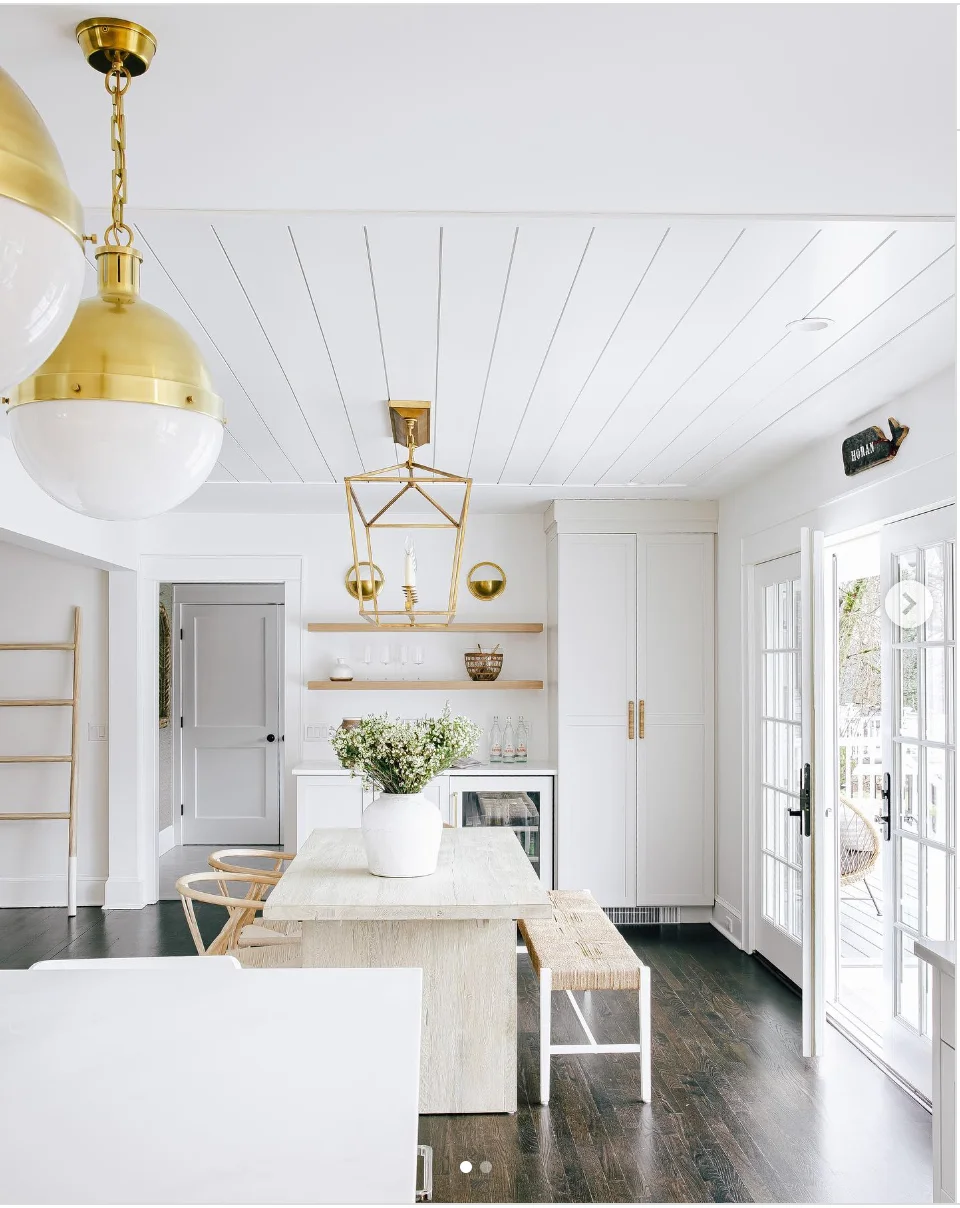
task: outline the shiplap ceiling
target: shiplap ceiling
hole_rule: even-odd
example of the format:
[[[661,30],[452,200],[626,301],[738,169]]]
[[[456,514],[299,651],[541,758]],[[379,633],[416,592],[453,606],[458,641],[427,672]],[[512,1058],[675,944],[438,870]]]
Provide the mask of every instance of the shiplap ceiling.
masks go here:
[[[138,217],[145,296],[177,317],[197,339],[228,409],[228,434],[214,482],[327,484],[396,461],[385,399],[433,399],[433,440],[421,458],[486,484],[542,488],[545,495],[629,487],[631,492],[716,496],[828,431],[835,431],[951,364],[955,340],[953,224],[944,222],[907,223],[472,217],[205,215],[158,213]],[[812,314],[835,321],[822,333],[788,331],[787,323]]]
[[[715,496],[944,369],[954,360],[954,161],[955,11],[948,5],[132,5],[122,12],[157,32],[158,58],[127,99],[131,212],[145,256],[143,295],[180,319],[200,343],[230,417],[220,466],[188,507],[306,511],[342,505],[342,476],[396,461],[384,403],[388,397],[434,400],[434,439],[423,458],[475,478],[478,499],[506,508],[571,494]],[[0,56],[46,119],[83,203],[93,205],[109,188],[108,119],[103,91],[77,51],[72,27],[90,12],[72,5],[0,5]],[[822,333],[788,333],[786,323],[813,313],[835,320]],[[106,215],[87,208],[88,230],[103,230]]]

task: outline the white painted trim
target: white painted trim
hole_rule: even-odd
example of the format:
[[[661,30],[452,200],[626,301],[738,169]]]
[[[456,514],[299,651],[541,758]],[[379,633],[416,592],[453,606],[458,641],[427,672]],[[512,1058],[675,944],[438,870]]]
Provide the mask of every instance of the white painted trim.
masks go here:
[[[66,874],[43,874],[30,877],[0,877],[0,908],[67,907],[68,881]],[[104,905],[105,877],[79,876],[77,880],[76,897],[78,906],[91,906],[98,907]]]
[[[720,908],[737,920],[742,921],[741,911],[726,900],[718,895],[715,899],[715,906]]]
[[[175,846],[174,826],[172,824],[159,832],[158,843],[158,855],[161,857]]]
[[[144,895],[144,883],[141,879],[133,878],[123,878],[111,876],[107,880],[104,890],[103,909],[141,909],[146,903]]]
[[[742,942],[731,932],[720,925],[716,918],[712,918],[708,921],[721,935],[740,951],[746,951]]]
[[[172,583],[174,605],[193,604],[273,604],[284,606],[282,584],[264,583],[210,584]]]
[[[545,532],[594,534],[599,533],[701,533],[718,531],[719,504],[714,500],[651,500],[607,499],[599,500],[578,499],[574,500],[555,500],[544,512]]]
[[[302,595],[303,559],[299,556],[215,555],[145,555],[140,558],[141,609],[139,627],[144,650],[139,665],[139,729],[143,749],[142,791],[137,806],[144,842],[142,851],[143,895],[138,905],[154,903],[159,899],[159,802],[157,765],[158,695],[156,690],[157,596],[160,583],[255,584],[282,584],[284,589],[284,644],[282,708],[285,739],[281,803],[281,844],[285,846],[296,834],[296,787],[292,769],[301,761],[301,715],[303,675],[302,652]]]

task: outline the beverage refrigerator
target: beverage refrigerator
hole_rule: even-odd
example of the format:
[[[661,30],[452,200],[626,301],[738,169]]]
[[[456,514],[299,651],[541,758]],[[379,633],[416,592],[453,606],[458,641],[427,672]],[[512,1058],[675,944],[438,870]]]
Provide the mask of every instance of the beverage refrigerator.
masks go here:
[[[553,829],[554,778],[550,775],[524,774],[519,770],[514,774],[478,774],[463,776],[450,772],[451,820],[458,827],[492,826],[505,827],[512,830],[545,887],[554,888]]]

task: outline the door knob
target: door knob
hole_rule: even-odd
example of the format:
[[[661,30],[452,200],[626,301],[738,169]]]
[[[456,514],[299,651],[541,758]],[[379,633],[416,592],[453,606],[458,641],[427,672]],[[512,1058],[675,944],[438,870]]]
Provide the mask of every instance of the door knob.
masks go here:
[[[271,733],[266,736],[266,738],[267,742],[271,742],[271,743],[275,741],[275,735]]]

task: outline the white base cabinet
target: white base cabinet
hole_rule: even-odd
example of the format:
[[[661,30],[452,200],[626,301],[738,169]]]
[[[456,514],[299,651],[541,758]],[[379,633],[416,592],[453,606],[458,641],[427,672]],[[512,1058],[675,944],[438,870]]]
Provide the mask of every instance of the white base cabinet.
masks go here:
[[[956,980],[956,946],[954,942],[921,939],[915,943],[916,954],[930,965],[932,974],[932,1018],[933,1202],[942,1203],[956,1203],[957,1187],[956,1033],[957,1027]]]
[[[552,751],[557,766],[556,849],[557,887],[588,889],[603,907],[714,905],[714,719],[715,539],[713,531],[645,531],[643,505],[634,504],[632,518],[607,518],[597,531],[589,531],[590,517],[570,517],[571,503],[562,515],[559,503],[548,514],[548,647]],[[680,515],[657,503],[655,522],[666,529]]]

